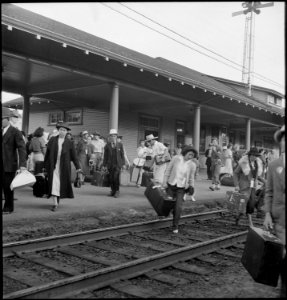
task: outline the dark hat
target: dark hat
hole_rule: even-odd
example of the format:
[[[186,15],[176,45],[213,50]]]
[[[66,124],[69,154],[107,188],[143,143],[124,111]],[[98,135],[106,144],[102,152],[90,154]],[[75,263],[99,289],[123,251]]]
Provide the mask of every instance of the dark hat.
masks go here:
[[[68,130],[69,132],[71,130],[68,126],[66,122],[60,121],[56,124],[56,128],[58,129],[62,127]]]
[[[256,156],[260,156],[260,154],[257,148],[256,147],[252,147],[247,154],[249,157],[251,155]]]
[[[194,153],[194,157],[197,157],[198,153],[198,151],[191,146],[187,146],[183,147],[183,148],[181,152],[181,153],[184,157],[188,152],[192,152]]]
[[[8,118],[12,116],[11,110],[10,109],[6,107],[2,107],[2,118]]]
[[[96,132],[92,135],[97,136],[101,136],[101,134],[97,132]]]
[[[285,125],[284,125],[280,128],[282,129],[277,130],[274,135],[274,140],[278,143],[280,143],[282,136],[285,135]]]

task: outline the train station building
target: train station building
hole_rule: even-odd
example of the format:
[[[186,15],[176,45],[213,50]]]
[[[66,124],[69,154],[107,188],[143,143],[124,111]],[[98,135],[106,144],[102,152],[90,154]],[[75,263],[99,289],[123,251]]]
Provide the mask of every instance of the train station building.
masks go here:
[[[215,138],[222,147],[230,142],[240,145],[242,149],[248,149],[252,146],[270,149],[274,149],[273,132],[284,124],[285,111],[283,106],[284,96],[276,91],[265,87],[253,86],[251,96],[248,95],[248,87],[243,83],[204,74],[160,57],[153,58],[56,21],[39,15],[11,4],[2,4],[2,91],[19,94],[21,98],[4,103],[4,106],[23,110],[22,128],[28,135],[41,125],[47,132],[52,132],[58,120],[65,120],[72,129],[72,133],[77,139],[81,131],[100,132],[102,136],[107,136],[111,128],[115,128],[123,138],[128,157],[132,160],[136,155],[139,140],[152,133],[162,142],[169,143],[172,149],[180,142],[193,145],[199,152],[201,165],[204,166],[204,152],[210,142]]]

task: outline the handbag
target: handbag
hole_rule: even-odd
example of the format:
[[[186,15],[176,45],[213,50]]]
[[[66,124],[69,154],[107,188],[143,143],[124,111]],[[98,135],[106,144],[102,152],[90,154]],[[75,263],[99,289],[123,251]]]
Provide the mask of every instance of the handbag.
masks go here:
[[[74,187],[77,188],[81,188],[81,182],[80,177],[78,172],[76,178],[74,182]]]
[[[10,189],[12,190],[26,186],[32,186],[36,181],[36,179],[34,175],[28,171],[26,170],[20,171],[22,172],[17,173],[10,185]]]

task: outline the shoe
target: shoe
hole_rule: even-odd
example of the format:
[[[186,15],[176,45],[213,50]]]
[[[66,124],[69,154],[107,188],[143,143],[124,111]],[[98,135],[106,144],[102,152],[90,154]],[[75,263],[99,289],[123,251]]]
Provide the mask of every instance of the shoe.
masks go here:
[[[60,201],[60,198],[58,196],[57,198],[57,202],[59,205]]]
[[[212,186],[208,188],[211,190],[214,191],[215,190]]]
[[[119,191],[116,191],[114,195],[115,198],[118,198],[119,196]]]
[[[4,214],[10,214],[14,211],[4,210],[3,209],[2,214],[6,215]]]
[[[108,196],[114,196],[115,194],[114,190],[113,192],[112,190]]]
[[[177,234],[178,233],[178,229],[174,229],[172,232],[175,234]]]
[[[15,201],[19,199],[17,198],[12,199]]]
[[[139,184],[135,185],[139,188],[141,185]]]
[[[215,189],[216,190],[220,190],[220,187],[216,186]]]
[[[55,212],[56,211],[58,206],[54,205],[53,205],[51,209],[51,211]]]
[[[191,195],[191,200],[195,202],[196,200],[193,195],[192,197]]]

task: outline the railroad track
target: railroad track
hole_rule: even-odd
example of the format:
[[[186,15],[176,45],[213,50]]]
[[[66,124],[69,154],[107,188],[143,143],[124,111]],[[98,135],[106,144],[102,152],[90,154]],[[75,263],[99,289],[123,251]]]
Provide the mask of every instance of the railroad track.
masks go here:
[[[188,215],[181,218],[179,234],[173,234],[170,228],[171,222],[170,218],[148,222],[132,224],[71,234],[18,242],[3,245],[3,299],[80,298],[102,298],[105,293],[117,297],[149,297],[161,295],[167,292],[171,286],[190,283],[188,274],[199,276],[205,276],[211,272],[212,267],[229,261],[233,264],[235,260],[240,258],[247,232],[247,224],[244,220],[241,225],[235,227],[233,218],[224,209],[210,212]],[[254,219],[254,223],[262,225],[262,220]],[[151,288],[154,284],[158,288]]]

